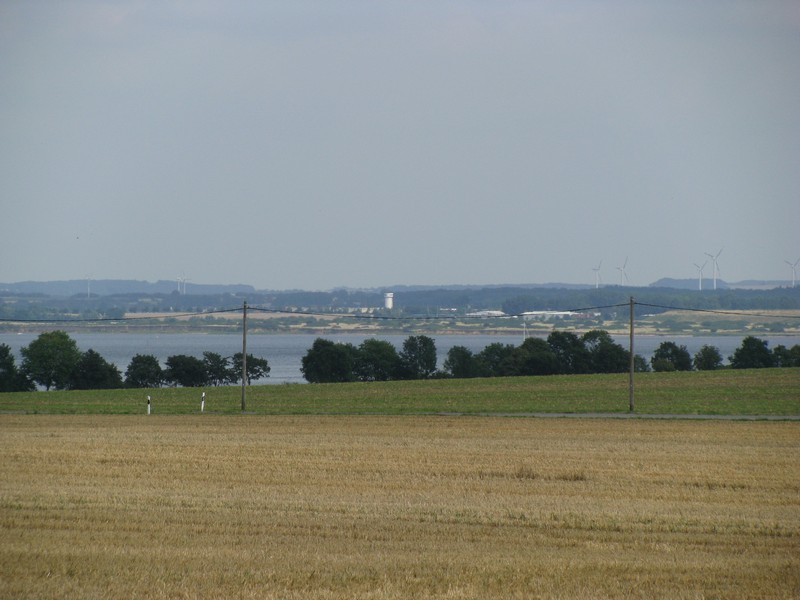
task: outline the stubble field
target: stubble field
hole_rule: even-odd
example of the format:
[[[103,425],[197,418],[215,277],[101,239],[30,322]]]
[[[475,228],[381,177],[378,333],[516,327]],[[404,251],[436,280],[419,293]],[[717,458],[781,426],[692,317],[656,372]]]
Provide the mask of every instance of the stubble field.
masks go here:
[[[588,420],[410,416],[220,416],[0,415],[0,529],[0,598],[650,598],[800,598],[800,423]]]

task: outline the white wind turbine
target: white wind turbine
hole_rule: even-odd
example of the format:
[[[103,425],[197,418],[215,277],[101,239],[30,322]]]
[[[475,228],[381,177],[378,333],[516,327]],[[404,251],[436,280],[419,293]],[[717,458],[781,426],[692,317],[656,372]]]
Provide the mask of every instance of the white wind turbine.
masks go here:
[[[708,260],[707,260],[703,263],[702,267],[696,263],[694,263],[694,266],[698,269],[699,277],[698,284],[698,288],[701,292],[702,290],[703,271],[708,262]]]
[[[178,276],[177,279],[178,287],[178,291],[180,295],[185,295],[186,291],[186,282],[190,280],[184,275],[182,276]]]
[[[617,268],[620,272],[620,285],[624,286],[629,280],[626,272],[626,268],[628,260],[627,255],[622,266]]]
[[[719,276],[718,257],[722,254],[723,249],[719,249],[721,250],[715,255],[705,253],[712,261],[713,283],[713,287],[715,291],[717,288],[717,279]]]
[[[789,265],[792,271],[792,288],[796,287],[795,286],[796,280],[796,275],[797,267],[800,262],[800,258],[793,263],[787,260],[783,261],[788,265]]]
[[[602,265],[602,258],[597,267],[592,268],[592,269],[595,273],[595,289],[599,288],[600,278],[600,269]]]

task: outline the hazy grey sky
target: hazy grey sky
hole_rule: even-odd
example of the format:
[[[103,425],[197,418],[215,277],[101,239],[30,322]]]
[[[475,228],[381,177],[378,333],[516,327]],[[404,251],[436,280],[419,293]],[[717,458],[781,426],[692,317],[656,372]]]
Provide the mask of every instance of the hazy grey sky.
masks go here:
[[[247,283],[266,289],[388,286],[394,284],[592,282],[599,261],[603,282],[618,283],[624,258],[631,284],[643,286],[662,276],[696,277],[695,264],[724,247],[718,263],[724,280],[791,278],[786,261],[800,259],[800,3],[793,1],[416,1],[24,1],[4,0],[0,14],[0,281],[91,278],[173,279],[183,273],[195,283]]]

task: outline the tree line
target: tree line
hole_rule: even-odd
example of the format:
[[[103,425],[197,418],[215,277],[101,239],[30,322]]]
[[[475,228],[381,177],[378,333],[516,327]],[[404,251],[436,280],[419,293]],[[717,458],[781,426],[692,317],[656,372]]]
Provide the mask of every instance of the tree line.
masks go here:
[[[76,342],[64,331],[53,331],[41,334],[27,346],[20,350],[23,358],[19,368],[8,344],[0,344],[0,392],[21,391],[35,391],[37,385],[47,389],[66,390],[113,389],[128,387],[141,388],[157,388],[165,385],[191,387],[229,385],[241,382],[242,372],[242,353],[237,353],[230,357],[211,352],[204,352],[202,359],[187,355],[174,355],[167,358],[165,368],[154,355],[137,354],[131,360],[123,376],[119,369],[92,349],[81,353]],[[247,354],[247,379],[251,381],[269,376],[270,367],[266,359]]]
[[[493,343],[476,353],[464,346],[454,346],[448,352],[441,370],[437,369],[437,352],[434,339],[424,335],[407,337],[399,351],[388,341],[372,338],[364,340],[359,346],[317,338],[301,360],[301,372],[309,383],[519,376],[564,374],[625,373],[630,369],[630,353],[602,330],[593,330],[580,335],[565,331],[553,331],[546,338],[530,337],[520,345]],[[18,369],[9,345],[0,344],[0,392],[32,391],[36,388],[74,390],[123,388],[154,388],[166,385],[188,387],[231,385],[242,382],[242,353],[228,357],[212,352],[203,352],[203,359],[185,355],[169,356],[163,368],[155,356],[138,354],[132,358],[124,374],[92,349],[81,353],[75,341],[61,330],[41,334],[21,351],[23,359]],[[648,362],[640,355],[633,356],[635,371],[674,371],[723,369],[723,359],[717,347],[705,345],[692,357],[686,347],[670,341],[663,341]],[[780,345],[770,350],[767,341],[748,335],[729,358],[731,368],[800,367],[800,344],[790,348]],[[247,379],[251,381],[270,376],[268,360],[247,354]]]
[[[303,358],[301,371],[309,383],[329,383],[353,381],[383,381],[442,377],[461,378],[526,376],[564,374],[620,373],[630,370],[630,352],[614,341],[605,330],[593,330],[581,335],[564,331],[552,331],[547,338],[528,338],[520,345],[493,343],[476,353],[464,346],[454,346],[448,351],[442,370],[437,370],[435,340],[423,335],[407,337],[399,353],[387,340],[367,339],[358,346],[318,338]],[[649,363],[640,355],[634,355],[634,367],[637,372],[656,371],[710,370],[723,368],[723,358],[715,346],[705,345],[692,357],[686,348],[666,340],[658,347]],[[788,349],[782,345],[770,350],[766,341],[748,335],[729,359],[731,368],[800,367],[800,344]]]
[[[777,345],[774,349],[770,349],[767,341],[753,336],[748,336],[743,339],[741,344],[729,358],[731,368],[740,369],[782,367],[800,367],[800,343],[789,348],[783,345]],[[692,357],[685,346],[666,341],[657,348],[651,360],[653,371],[673,371],[710,370],[722,368],[722,357],[717,347],[705,345]]]
[[[501,343],[492,343],[476,354],[464,346],[454,346],[448,352],[441,371],[436,367],[437,353],[434,340],[424,335],[407,337],[399,353],[391,343],[376,339],[368,339],[358,346],[347,343],[335,343],[319,337],[302,360],[302,372],[306,380],[312,383],[326,383],[350,381],[376,381],[418,379],[441,377],[463,378],[538,375],[562,373],[601,373],[624,372],[629,368],[629,352],[616,343],[606,331],[594,330],[580,337],[570,332],[553,332],[546,340],[539,338],[528,338],[519,346]],[[643,357],[637,357],[636,364],[641,371],[647,368]]]

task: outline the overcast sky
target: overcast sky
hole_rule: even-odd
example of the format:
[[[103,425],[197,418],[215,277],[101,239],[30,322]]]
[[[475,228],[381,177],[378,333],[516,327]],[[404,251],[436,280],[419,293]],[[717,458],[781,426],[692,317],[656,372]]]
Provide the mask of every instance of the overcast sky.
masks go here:
[[[260,289],[374,287],[408,284],[593,283],[598,264],[603,283],[619,283],[624,260],[631,285],[646,285],[661,277],[696,278],[696,266],[718,251],[722,279],[791,279],[788,261],[800,259],[800,3],[768,1],[416,1],[43,1],[3,0],[0,9],[0,281],[99,278],[158,280],[184,275],[195,283],[249,283]]]

